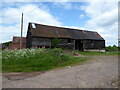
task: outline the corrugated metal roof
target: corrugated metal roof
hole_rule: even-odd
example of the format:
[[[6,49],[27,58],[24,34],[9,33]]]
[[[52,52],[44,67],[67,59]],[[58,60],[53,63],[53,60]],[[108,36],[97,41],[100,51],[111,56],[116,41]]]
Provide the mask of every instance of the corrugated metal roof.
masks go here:
[[[101,40],[105,40],[96,32],[83,30],[75,29],[67,28],[52,26],[44,25],[40,24],[36,24],[34,23],[36,27],[37,28],[32,28],[31,30],[32,36],[42,37],[46,37],[53,38],[53,37],[64,38],[79,39],[90,39]],[[30,25],[33,23],[29,23]]]

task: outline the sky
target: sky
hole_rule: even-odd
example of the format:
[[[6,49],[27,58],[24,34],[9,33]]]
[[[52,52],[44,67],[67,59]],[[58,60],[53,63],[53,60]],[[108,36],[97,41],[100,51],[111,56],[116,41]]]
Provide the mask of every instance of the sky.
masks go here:
[[[92,1],[92,0],[87,1],[83,2],[84,1],[76,2],[72,1],[72,2],[68,0],[64,0],[64,2],[42,2],[38,0],[30,2],[29,0],[26,2],[22,1],[22,0],[17,2],[13,1],[6,0],[0,3],[0,12],[2,12],[0,15],[0,35],[1,35],[0,39],[0,43],[6,42],[12,40],[13,36],[20,36],[21,24],[21,17],[23,12],[23,36],[26,37],[28,27],[28,23],[31,22],[42,24],[55,26],[59,26],[73,28],[91,31],[95,31],[99,33],[105,40],[106,42],[106,46],[113,45],[118,45],[118,0],[110,1],[109,3],[109,0],[103,0],[101,3],[101,0]]]

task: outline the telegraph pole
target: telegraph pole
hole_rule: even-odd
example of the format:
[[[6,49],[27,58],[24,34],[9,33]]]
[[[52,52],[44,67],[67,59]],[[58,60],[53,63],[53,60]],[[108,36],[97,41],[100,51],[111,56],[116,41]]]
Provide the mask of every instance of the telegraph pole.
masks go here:
[[[21,24],[21,33],[20,44],[20,49],[22,49],[22,37],[23,25],[23,14],[22,12]]]

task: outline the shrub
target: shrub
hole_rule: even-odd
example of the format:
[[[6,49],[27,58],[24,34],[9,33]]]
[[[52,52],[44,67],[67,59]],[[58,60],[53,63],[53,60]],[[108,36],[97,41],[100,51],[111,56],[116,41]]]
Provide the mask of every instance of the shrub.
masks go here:
[[[118,47],[115,45],[111,46],[106,47],[106,51],[111,52],[113,52],[118,51]]]
[[[60,43],[61,40],[57,38],[53,38],[55,39],[52,39],[52,46],[55,48],[57,48]]]

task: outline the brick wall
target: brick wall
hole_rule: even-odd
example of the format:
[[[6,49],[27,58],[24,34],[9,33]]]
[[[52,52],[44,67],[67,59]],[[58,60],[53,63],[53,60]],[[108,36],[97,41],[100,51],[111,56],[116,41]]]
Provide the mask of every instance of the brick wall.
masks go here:
[[[16,49],[20,49],[20,37],[13,37],[12,43],[9,43],[9,45],[8,49],[12,50]],[[24,37],[22,37],[22,49],[25,49],[26,47],[26,38]]]
[[[20,49],[20,43],[10,43],[8,49],[14,50],[15,49]],[[22,44],[22,49],[25,49],[26,48],[26,44]]]

